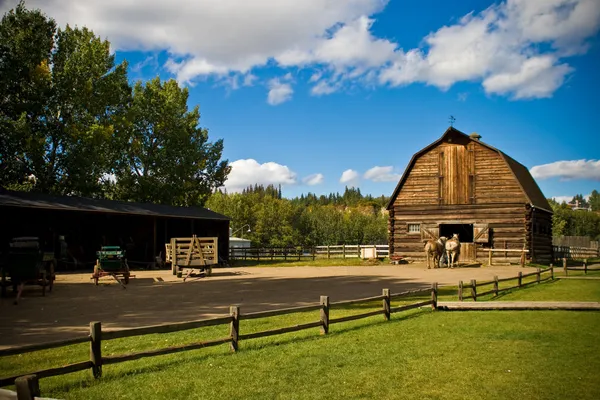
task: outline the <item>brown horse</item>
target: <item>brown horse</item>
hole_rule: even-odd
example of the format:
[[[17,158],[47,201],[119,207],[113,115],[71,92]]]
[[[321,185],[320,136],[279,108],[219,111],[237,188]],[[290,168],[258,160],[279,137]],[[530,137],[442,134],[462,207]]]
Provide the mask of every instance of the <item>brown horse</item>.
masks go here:
[[[461,246],[459,240],[458,234],[454,234],[451,238],[447,240],[445,244],[445,248],[449,265],[449,268],[453,268],[456,257],[460,252],[460,248]]]
[[[424,250],[425,250],[427,262],[428,269],[430,269],[430,260],[433,259],[434,269],[438,267],[440,257],[443,255],[445,243],[447,239],[443,236],[436,240],[429,240],[426,242]]]

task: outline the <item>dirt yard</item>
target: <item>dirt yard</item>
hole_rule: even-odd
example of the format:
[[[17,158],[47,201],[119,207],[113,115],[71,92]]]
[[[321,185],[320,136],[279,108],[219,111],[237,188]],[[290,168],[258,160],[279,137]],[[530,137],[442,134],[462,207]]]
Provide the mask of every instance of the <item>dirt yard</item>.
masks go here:
[[[135,271],[126,291],[110,278],[103,278],[99,286],[95,287],[89,273],[58,275],[53,292],[41,297],[41,287],[27,286],[20,304],[14,306],[12,297],[2,298],[0,305],[0,348],[68,338],[88,333],[90,321],[101,321],[105,328],[123,328],[199,319],[206,317],[227,314],[230,305],[239,305],[242,313],[318,303],[320,295],[329,295],[331,301],[335,301],[380,295],[383,288],[390,288],[392,293],[429,286],[434,282],[444,285],[457,285],[460,280],[492,280],[494,275],[501,277],[516,276],[521,267],[515,266],[445,269],[429,270],[422,264],[358,267],[254,267],[215,269],[211,277],[190,279],[184,283],[172,275],[170,271]]]

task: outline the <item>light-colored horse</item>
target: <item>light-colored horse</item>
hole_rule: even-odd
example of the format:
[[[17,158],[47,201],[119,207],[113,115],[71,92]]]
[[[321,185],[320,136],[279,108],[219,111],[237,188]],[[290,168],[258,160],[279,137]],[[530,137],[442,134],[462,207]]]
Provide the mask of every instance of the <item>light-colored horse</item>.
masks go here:
[[[429,240],[426,242],[424,250],[425,250],[427,262],[428,269],[430,269],[430,261],[433,259],[434,269],[438,267],[440,257],[441,257],[444,251],[445,245],[447,238],[442,236],[437,240]]]
[[[447,240],[445,244],[445,248],[449,265],[449,268],[453,268],[456,257],[460,252],[460,248],[461,246],[459,240],[458,234],[454,234],[451,238]]]

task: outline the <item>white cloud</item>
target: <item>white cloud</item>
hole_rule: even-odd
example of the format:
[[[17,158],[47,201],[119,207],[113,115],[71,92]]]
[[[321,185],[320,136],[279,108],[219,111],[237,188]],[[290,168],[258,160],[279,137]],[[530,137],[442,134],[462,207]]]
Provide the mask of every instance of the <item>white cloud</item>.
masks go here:
[[[269,89],[267,100],[268,104],[273,105],[277,105],[285,102],[291,99],[293,93],[293,89],[291,84],[282,82],[279,78],[274,78],[269,81],[268,85]]]
[[[267,65],[279,66],[285,74],[289,68],[304,67],[312,69],[309,82],[314,83],[311,94],[324,95],[360,84],[370,87],[378,85],[400,86],[420,82],[445,90],[460,81],[481,82],[487,93],[520,99],[550,97],[573,71],[565,58],[587,51],[586,40],[597,34],[600,24],[600,7],[597,0],[507,0],[477,13],[469,13],[453,24],[441,27],[424,37],[422,46],[405,50],[395,41],[375,36],[373,32],[374,16],[385,8],[389,0],[230,0],[226,1],[146,0],[141,7],[138,2],[116,0],[28,0],[27,7],[40,8],[60,24],[85,25],[103,38],[108,38],[115,50],[167,51],[169,58],[163,67],[181,82],[191,84],[208,76],[237,76],[231,80],[243,79],[244,85],[251,85],[254,79],[253,69]],[[278,82],[285,94],[273,92],[274,99],[290,99],[291,85],[280,78]],[[0,5],[0,12],[14,6],[18,0],[9,0]]]
[[[569,180],[584,179],[600,181],[600,160],[583,160],[558,161],[553,163],[531,167],[530,171],[533,177],[537,179],[559,178],[562,180]]]
[[[398,181],[402,175],[393,173],[393,167],[391,166],[382,167],[376,166],[366,171],[364,175],[363,174],[364,179],[371,180],[375,182],[389,182]]]
[[[253,86],[253,85],[258,78],[258,77],[250,73],[249,73],[244,76],[243,85],[246,86]]]
[[[340,179],[340,183],[346,183],[354,185],[358,184],[359,174],[357,171],[350,169],[343,171],[341,178]]]
[[[396,60],[380,73],[380,82],[396,86],[419,82],[436,86],[445,90],[458,81],[482,81],[486,93],[508,95],[516,99],[549,97],[564,82],[565,77],[574,70],[560,59],[564,56],[573,54],[575,47],[579,53],[585,50],[584,40],[597,32],[600,25],[600,8],[595,0],[509,0],[499,5],[495,5],[478,14],[468,14],[455,25],[442,27],[425,38],[427,49],[413,49],[406,52],[396,52]],[[553,49],[543,49],[542,44],[550,44]]]
[[[309,175],[302,179],[302,182],[310,186],[321,184],[324,182],[324,175],[320,173],[315,173],[317,174],[313,174]]]
[[[553,199],[554,200],[560,204],[564,202],[568,203],[572,200],[574,196],[554,196]]]
[[[228,192],[239,192],[250,185],[261,184],[266,186],[270,184],[277,185],[294,185],[297,181],[296,174],[286,166],[273,162],[268,162],[261,164],[253,159],[241,159],[231,163],[231,171],[224,186]]]

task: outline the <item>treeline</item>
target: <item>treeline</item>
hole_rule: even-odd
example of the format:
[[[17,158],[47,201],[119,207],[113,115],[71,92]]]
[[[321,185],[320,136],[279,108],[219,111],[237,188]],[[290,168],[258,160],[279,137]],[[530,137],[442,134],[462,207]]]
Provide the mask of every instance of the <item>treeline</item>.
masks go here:
[[[581,194],[574,196],[570,204],[575,204],[575,200],[579,202],[579,206],[591,210],[573,210],[566,202],[559,203],[551,199],[549,201],[554,212],[553,219],[553,236],[588,236],[594,240],[600,240],[600,195],[597,190],[593,190],[588,201]]]
[[[158,77],[150,81],[130,84],[127,73],[128,63],[124,61],[117,65],[108,41],[102,40],[86,28],[57,28],[55,21],[38,10],[27,10],[22,1],[17,7],[4,15],[0,23],[0,187],[16,190],[29,190],[60,195],[71,195],[187,206],[202,205],[215,188],[222,186],[230,170],[227,160],[222,160],[223,140],[210,143],[207,129],[199,127],[199,107],[188,110],[188,90],[180,88],[176,80],[162,81]]]
[[[359,189],[347,188],[342,195],[334,194],[317,198],[311,194],[289,199],[281,198],[281,190],[272,185],[266,186],[257,185],[246,189],[241,193],[230,193],[216,192],[207,200],[206,207],[231,217],[231,226],[234,236],[252,240],[253,246],[274,247],[352,244],[387,244],[387,213],[383,207],[389,199],[385,197],[374,199],[370,196],[361,195]]]

